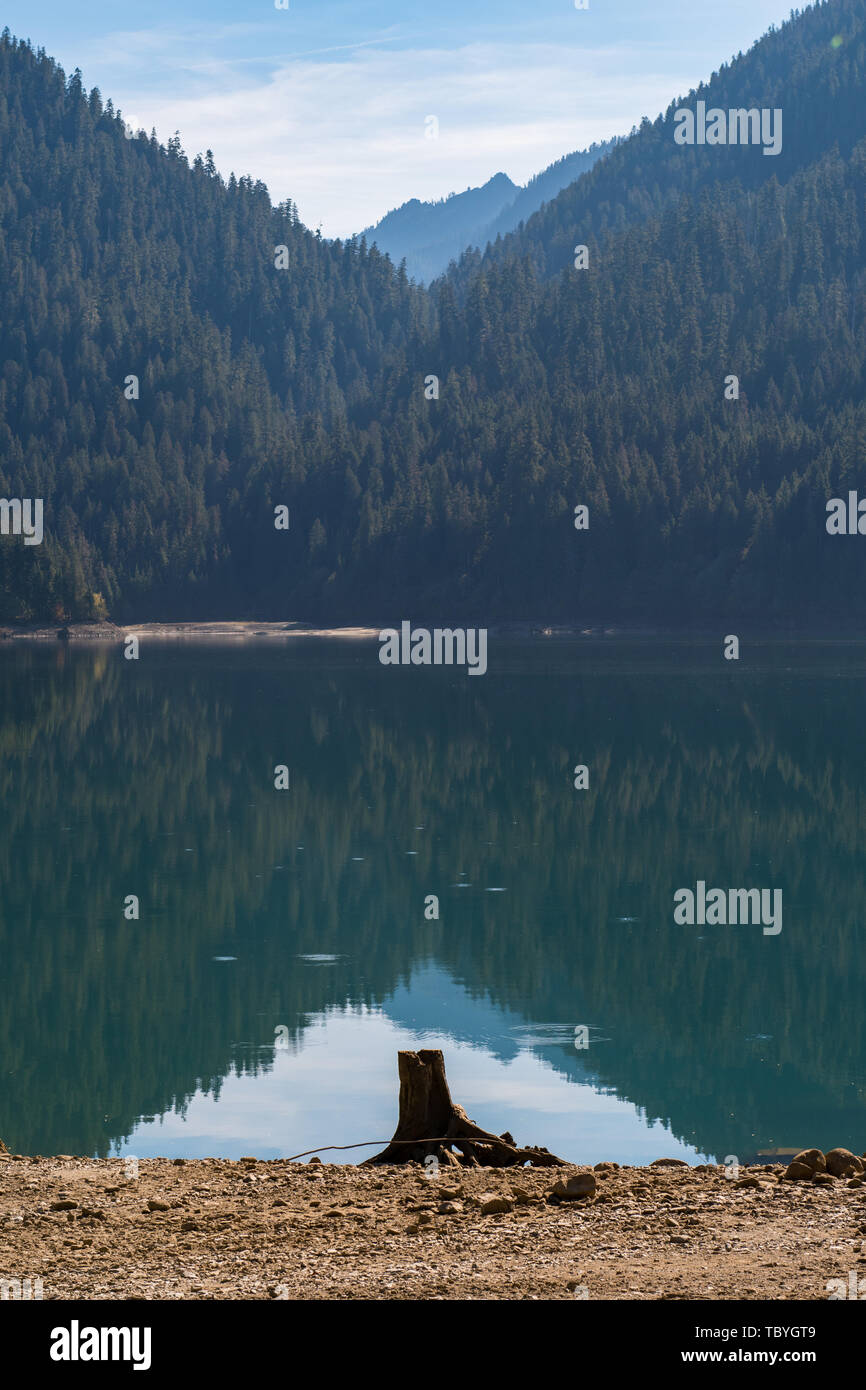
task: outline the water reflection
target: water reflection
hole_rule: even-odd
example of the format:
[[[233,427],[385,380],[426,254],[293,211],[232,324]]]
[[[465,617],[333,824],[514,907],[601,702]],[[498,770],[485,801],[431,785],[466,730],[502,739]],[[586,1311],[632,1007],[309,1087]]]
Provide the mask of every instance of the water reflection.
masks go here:
[[[864,825],[863,664],[856,648],[767,649],[730,671],[717,651],[645,643],[594,648],[491,645],[489,675],[472,683],[443,671],[380,668],[371,646],[144,647],[139,663],[124,662],[118,649],[4,648],[0,656],[0,866],[0,1137],[21,1152],[293,1153],[317,1143],[386,1137],[394,1122],[397,1047],[443,1045],[455,1095],[479,1122],[580,1159],[738,1154],[803,1143],[863,1148]],[[784,890],[784,931],[774,939],[751,927],[674,927],[673,890],[697,882]],[[575,764],[589,765],[589,791],[573,789]],[[290,790],[274,790],[275,765],[291,768]],[[128,894],[140,898],[139,920],[124,919]],[[439,896],[439,919],[424,916],[428,895]],[[588,1048],[574,1047],[576,1025],[588,1028]]]

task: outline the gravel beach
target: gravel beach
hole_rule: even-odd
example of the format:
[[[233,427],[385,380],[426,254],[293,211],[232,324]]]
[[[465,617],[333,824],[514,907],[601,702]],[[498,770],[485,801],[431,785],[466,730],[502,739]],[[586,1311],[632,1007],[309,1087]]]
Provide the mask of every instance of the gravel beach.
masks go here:
[[[197,1160],[96,1160],[63,1156],[51,1158],[0,1154],[0,1280],[13,1281],[3,1297],[16,1297],[14,1280],[28,1280],[44,1299],[266,1299],[388,1300],[421,1299],[809,1300],[827,1298],[829,1280],[866,1280],[866,1184],[849,1177],[788,1181],[782,1163],[743,1169],[734,1178],[715,1165],[695,1168],[664,1160],[648,1167],[444,1170],[431,1179],[417,1165],[368,1169],[317,1162]],[[590,1195],[556,1198],[554,1188],[581,1175],[572,1188]]]

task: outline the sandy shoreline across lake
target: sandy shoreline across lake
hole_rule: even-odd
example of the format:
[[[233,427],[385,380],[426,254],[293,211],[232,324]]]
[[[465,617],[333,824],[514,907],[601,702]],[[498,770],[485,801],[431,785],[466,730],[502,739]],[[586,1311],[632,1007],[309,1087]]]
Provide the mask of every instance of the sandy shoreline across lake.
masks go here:
[[[0,639],[24,641],[49,641],[122,642],[127,636],[134,635],[141,641],[157,638],[205,639],[211,641],[233,641],[254,638],[276,638],[300,637],[370,639],[378,637],[380,628],[359,626],[320,628],[292,622],[259,622],[240,620],[204,622],[150,622],[134,624],[91,623],[21,626],[0,625]]]
[[[828,1298],[828,1281],[866,1278],[866,1185],[850,1186],[844,1178],[820,1183],[782,1181],[783,1164],[742,1169],[736,1181],[719,1166],[596,1167],[597,1191],[593,1198],[556,1204],[548,1199],[556,1180],[589,1170],[469,1169],[429,1179],[418,1166],[371,1168],[273,1160],[138,1160],[137,1177],[122,1159],[0,1157],[0,1280],[40,1279],[43,1299],[89,1299],[572,1300],[576,1298],[628,1300],[811,1300]]]

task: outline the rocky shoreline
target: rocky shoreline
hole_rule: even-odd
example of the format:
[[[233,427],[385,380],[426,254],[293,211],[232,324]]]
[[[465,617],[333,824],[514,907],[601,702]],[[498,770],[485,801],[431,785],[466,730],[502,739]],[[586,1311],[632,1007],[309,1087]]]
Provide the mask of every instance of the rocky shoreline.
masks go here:
[[[0,1282],[30,1281],[44,1299],[264,1299],[389,1300],[416,1299],[812,1300],[829,1298],[834,1288],[866,1287],[866,1186],[863,1160],[846,1150],[807,1150],[790,1163],[764,1163],[733,1172],[715,1164],[691,1167],[669,1158],[640,1169],[609,1163],[555,1170],[471,1168],[429,1176],[418,1165],[372,1168],[281,1160],[91,1159],[62,1155],[51,1158],[0,1154]]]

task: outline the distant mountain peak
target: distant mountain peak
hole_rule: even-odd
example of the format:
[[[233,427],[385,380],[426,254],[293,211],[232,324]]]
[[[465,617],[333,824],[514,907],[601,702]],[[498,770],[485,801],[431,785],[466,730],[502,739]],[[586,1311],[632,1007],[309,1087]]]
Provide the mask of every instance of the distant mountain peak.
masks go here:
[[[428,282],[441,274],[470,247],[477,246],[483,250],[487,242],[515,228],[549,199],[591,167],[616,142],[610,142],[563,157],[535,176],[523,187],[516,184],[502,170],[496,173],[482,185],[455,192],[440,200],[424,202],[415,197],[388,213],[375,225],[365,229],[362,235],[398,264],[405,258],[409,275],[420,282]]]

